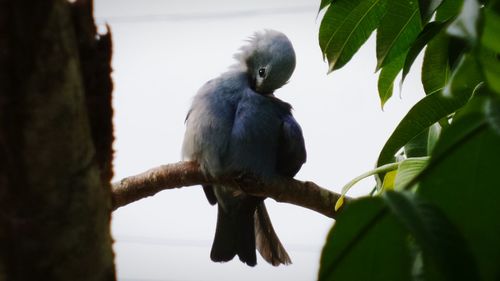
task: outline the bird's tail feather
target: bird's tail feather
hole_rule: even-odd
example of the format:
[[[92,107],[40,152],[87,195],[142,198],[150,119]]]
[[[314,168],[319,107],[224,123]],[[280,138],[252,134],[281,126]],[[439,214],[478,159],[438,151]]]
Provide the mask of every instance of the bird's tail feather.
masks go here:
[[[281,264],[287,265],[292,263],[290,258],[284,247],[281,243],[276,233],[273,228],[271,221],[266,209],[264,202],[262,200],[257,206],[254,217],[255,221],[255,229],[256,243],[257,249],[261,255],[266,261],[274,266],[278,266]]]
[[[256,252],[254,218],[255,206],[249,208],[239,208],[233,212],[229,213],[224,210],[219,204],[218,206],[218,213],[216,231],[214,240],[210,256],[213,261],[218,262],[225,262],[233,259],[235,255],[238,255],[240,260],[250,266],[256,266]]]

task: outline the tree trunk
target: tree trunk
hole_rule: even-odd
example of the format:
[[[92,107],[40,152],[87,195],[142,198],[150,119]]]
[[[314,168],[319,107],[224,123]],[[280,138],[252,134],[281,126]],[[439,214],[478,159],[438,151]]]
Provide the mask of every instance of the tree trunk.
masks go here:
[[[92,1],[82,1],[72,4],[65,0],[0,0],[0,280],[115,280],[110,223],[111,205],[110,188],[112,149],[110,57],[111,51],[110,36],[96,37],[92,14]]]

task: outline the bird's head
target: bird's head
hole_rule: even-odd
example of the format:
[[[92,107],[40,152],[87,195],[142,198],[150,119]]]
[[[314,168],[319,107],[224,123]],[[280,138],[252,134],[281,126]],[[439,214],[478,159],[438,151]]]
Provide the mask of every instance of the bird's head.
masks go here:
[[[288,38],[283,33],[273,30],[265,30],[256,33],[248,40],[248,44],[241,48],[241,52],[235,55],[241,66],[246,70],[252,89],[260,94],[266,95],[271,94],[277,89],[285,85],[291,76],[295,68],[295,53],[292,45]]]

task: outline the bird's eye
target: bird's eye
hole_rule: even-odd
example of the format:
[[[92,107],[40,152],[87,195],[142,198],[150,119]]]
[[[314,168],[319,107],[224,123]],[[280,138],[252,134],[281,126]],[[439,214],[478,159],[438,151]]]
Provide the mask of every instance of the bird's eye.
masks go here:
[[[259,76],[262,78],[264,78],[264,77],[266,73],[266,69],[264,68],[260,68],[258,71]]]

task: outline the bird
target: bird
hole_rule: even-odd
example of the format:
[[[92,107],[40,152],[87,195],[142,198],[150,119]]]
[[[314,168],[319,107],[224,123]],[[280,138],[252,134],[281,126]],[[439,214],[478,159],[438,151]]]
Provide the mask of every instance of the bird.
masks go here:
[[[253,34],[233,57],[237,62],[217,77],[205,83],[195,95],[185,120],[186,127],[182,149],[182,158],[186,161],[196,161],[204,174],[215,178],[229,174],[253,175],[265,181],[278,177],[294,177],[306,161],[306,152],[302,129],[293,116],[291,105],[277,98],[274,94],[276,90],[287,84],[295,68],[296,60],[294,48],[286,35],[276,30],[266,29]],[[291,264],[291,259],[280,241],[273,227],[264,203],[264,197],[252,196],[234,188],[218,185],[203,185],[204,192],[210,204],[219,206],[215,234],[210,254],[211,260],[215,262],[227,262],[238,256],[241,261],[249,266],[256,266],[256,248],[266,261],[274,266]]]

